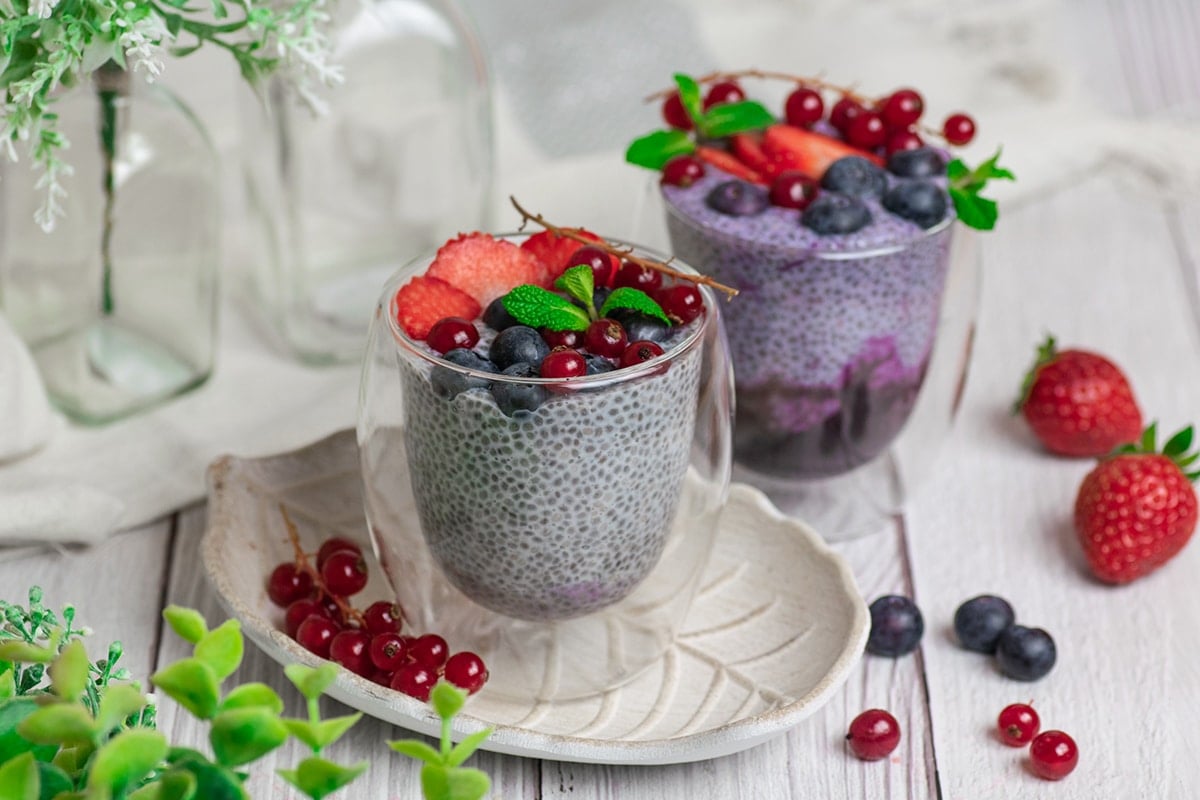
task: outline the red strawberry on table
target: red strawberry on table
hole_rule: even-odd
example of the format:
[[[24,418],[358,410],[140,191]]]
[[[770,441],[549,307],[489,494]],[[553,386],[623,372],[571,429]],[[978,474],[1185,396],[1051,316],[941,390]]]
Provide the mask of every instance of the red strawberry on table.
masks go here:
[[[1188,542],[1197,524],[1197,499],[1191,481],[1200,476],[1200,472],[1184,473],[1200,454],[1186,454],[1192,443],[1193,429],[1188,427],[1173,436],[1159,453],[1155,447],[1155,428],[1153,424],[1148,427],[1139,443],[1127,445],[1103,460],[1084,478],[1077,497],[1074,512],[1074,527],[1090,568],[1096,577],[1107,583],[1124,584],[1150,573],[1174,557]]]
[[[585,245],[574,239],[560,235],[548,230],[544,230],[529,237],[520,245],[521,249],[533,255],[544,269],[548,277],[546,284],[556,279],[569,267],[575,265],[570,262],[572,254]],[[576,232],[585,238],[598,242],[602,241],[600,237],[584,229],[578,229]]]
[[[409,336],[415,339],[424,340],[435,323],[446,317],[461,317],[465,319],[473,319],[480,314],[481,306],[475,299],[446,282],[435,277],[417,276],[400,288],[394,297],[392,310],[397,320]]]
[[[1057,350],[1055,339],[1051,336],[1039,347],[1037,361],[1026,376],[1021,396],[1013,410],[1022,412],[1038,439],[1052,452],[1069,456],[1100,456],[1110,452],[1119,445],[1137,440],[1141,434],[1142,415],[1127,379],[1119,368],[1103,356],[1082,350]]]
[[[544,268],[533,255],[509,241],[497,239],[487,233],[461,234],[442,246],[426,273],[428,277],[442,280],[471,296],[482,308],[517,285],[527,284],[545,285],[549,282]],[[470,315],[459,315],[471,320]]]

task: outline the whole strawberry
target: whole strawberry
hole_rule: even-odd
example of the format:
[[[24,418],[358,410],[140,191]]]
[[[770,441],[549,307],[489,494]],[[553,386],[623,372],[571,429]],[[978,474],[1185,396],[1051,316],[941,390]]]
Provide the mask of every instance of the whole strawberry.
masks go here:
[[[1150,424],[1138,444],[1127,445],[1101,461],[1083,480],[1075,503],[1074,526],[1091,571],[1102,581],[1117,584],[1128,583],[1151,572],[1175,556],[1189,540],[1197,524],[1197,499],[1191,481],[1200,476],[1200,472],[1183,472],[1200,456],[1186,453],[1192,444],[1193,429],[1188,427],[1173,436],[1158,453],[1155,446],[1155,424]]]
[[[1080,350],[1057,351],[1054,338],[1050,336],[1039,348],[1037,361],[1026,376],[1021,396],[1013,409],[1022,413],[1037,437],[1050,452],[1070,456],[1100,456],[1109,453],[1117,446],[1137,440],[1142,431],[1142,416],[1127,379],[1116,365],[1098,354]]]

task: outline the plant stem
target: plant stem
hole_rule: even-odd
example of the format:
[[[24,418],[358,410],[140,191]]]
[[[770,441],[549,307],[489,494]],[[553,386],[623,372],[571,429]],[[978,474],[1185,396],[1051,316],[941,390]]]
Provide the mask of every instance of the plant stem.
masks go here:
[[[114,169],[117,121],[117,99],[121,92],[122,84],[126,77],[122,69],[110,61],[98,70],[98,96],[101,108],[100,141],[103,160],[102,188],[104,196],[104,206],[101,237],[102,282],[101,289],[101,311],[104,316],[111,316],[115,309],[112,282],[112,264],[111,247],[114,222],[115,191]]]

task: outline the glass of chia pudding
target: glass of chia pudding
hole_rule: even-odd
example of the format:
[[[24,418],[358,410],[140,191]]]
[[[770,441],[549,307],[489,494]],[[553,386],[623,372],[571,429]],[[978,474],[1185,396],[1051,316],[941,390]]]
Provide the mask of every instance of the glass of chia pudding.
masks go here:
[[[638,284],[644,270],[614,255],[590,273],[589,303],[575,302],[588,330],[571,331],[523,324],[505,309],[517,286],[571,300],[552,280],[581,243],[562,240],[555,249],[519,248],[528,237],[472,234],[406,266],[387,283],[375,315],[363,378],[358,433],[371,533],[380,561],[415,632],[437,631],[456,649],[470,649],[484,656],[491,675],[486,692],[518,698],[562,699],[593,694],[623,683],[660,658],[680,626],[710,551],[730,472],[732,380],[722,325],[711,289],[658,274],[644,296],[660,297],[668,314],[672,300],[686,295],[689,309],[660,320],[629,308],[610,307],[605,301]],[[470,301],[449,293],[441,277],[466,288]],[[646,250],[628,248],[629,257],[663,260]],[[672,271],[694,275],[683,263],[671,262]],[[593,327],[609,336],[606,342],[591,339]]]

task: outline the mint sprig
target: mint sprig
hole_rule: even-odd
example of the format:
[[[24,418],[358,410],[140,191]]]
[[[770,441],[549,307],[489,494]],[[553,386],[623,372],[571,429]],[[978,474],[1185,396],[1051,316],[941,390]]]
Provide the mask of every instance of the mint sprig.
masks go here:
[[[613,291],[607,299],[600,310],[600,316],[607,317],[614,309],[629,309],[657,319],[669,325],[673,324],[659,304],[643,291],[629,287],[620,287]]]
[[[994,155],[974,169],[969,168],[961,159],[954,159],[947,166],[948,190],[955,207],[959,220],[970,227],[981,230],[993,230],[998,217],[998,207],[995,201],[980,195],[989,180],[1015,180],[1014,173],[998,164],[1001,153],[999,148]]]
[[[594,321],[597,317],[594,302],[594,273],[590,265],[577,265],[567,269],[555,282],[556,287],[564,291],[585,305],[589,318]]]
[[[503,297],[502,303],[510,315],[522,324],[537,328],[545,328],[558,331],[566,330],[585,331],[591,320],[587,312],[573,304],[565,298],[538,286],[526,284],[516,287]]]

